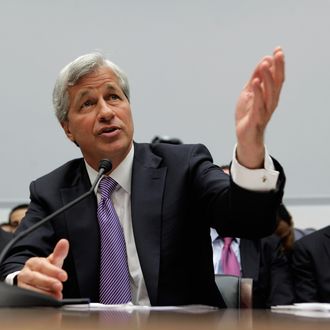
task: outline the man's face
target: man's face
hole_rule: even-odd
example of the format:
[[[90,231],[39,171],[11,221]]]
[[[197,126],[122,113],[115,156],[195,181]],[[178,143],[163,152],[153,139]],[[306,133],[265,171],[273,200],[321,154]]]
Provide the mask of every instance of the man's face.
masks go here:
[[[133,123],[130,105],[127,99],[119,85],[117,77],[109,67],[101,67],[96,71],[85,76],[80,79],[77,84],[68,88],[70,107],[69,105],[68,119],[61,124],[70,140],[78,144],[87,163],[97,171],[100,159],[107,158],[111,160],[114,168],[126,157],[132,145],[133,137]]]

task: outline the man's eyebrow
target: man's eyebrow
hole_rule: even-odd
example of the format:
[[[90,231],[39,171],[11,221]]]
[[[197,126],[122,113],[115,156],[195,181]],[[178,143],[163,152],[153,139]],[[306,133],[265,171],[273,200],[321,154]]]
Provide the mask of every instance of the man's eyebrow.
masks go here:
[[[119,88],[118,88],[111,83],[108,83],[106,86],[107,89],[113,91],[118,91]]]
[[[74,101],[75,105],[77,103],[83,98],[91,92],[88,90],[83,90],[79,92],[75,98]]]
[[[81,100],[82,99],[89,94],[90,94],[90,90],[88,89],[87,89],[79,92],[75,98],[74,101],[75,104],[79,103]],[[117,92],[122,89],[118,88],[120,87],[117,87],[111,83],[107,83],[109,84],[106,84],[106,88],[108,91]]]

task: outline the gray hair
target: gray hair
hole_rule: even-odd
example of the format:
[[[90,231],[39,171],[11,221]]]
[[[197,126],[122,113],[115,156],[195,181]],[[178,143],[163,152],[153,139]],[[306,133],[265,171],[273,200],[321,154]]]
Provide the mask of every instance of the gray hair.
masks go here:
[[[59,74],[54,87],[53,94],[53,104],[56,116],[60,123],[68,119],[68,113],[70,105],[69,100],[68,88],[75,85],[79,79],[88,74],[93,72],[101,67],[110,67],[118,79],[119,85],[129,101],[129,83],[126,75],[116,64],[106,59],[101,53],[91,53],[79,57],[64,67]]]

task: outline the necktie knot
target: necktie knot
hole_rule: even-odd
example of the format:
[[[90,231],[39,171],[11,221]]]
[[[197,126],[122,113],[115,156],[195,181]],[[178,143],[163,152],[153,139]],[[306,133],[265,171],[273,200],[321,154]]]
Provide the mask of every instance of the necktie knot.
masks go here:
[[[109,176],[104,176],[101,180],[99,184],[99,190],[101,194],[102,198],[104,198],[108,199],[114,191],[117,185],[117,183],[114,179]]]
[[[224,244],[225,247],[230,247],[231,244],[233,240],[233,237],[225,237],[223,238]]]

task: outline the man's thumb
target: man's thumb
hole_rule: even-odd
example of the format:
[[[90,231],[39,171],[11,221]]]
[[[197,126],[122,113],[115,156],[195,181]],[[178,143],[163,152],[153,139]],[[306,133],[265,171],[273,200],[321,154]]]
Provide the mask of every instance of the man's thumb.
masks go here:
[[[68,240],[64,239],[61,239],[56,245],[53,251],[53,252],[48,258],[51,263],[56,266],[62,268],[63,264],[64,261],[68,254],[69,250],[69,244]]]

